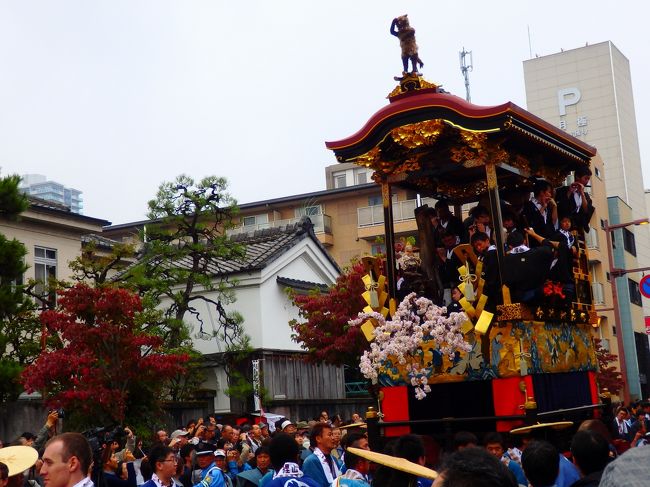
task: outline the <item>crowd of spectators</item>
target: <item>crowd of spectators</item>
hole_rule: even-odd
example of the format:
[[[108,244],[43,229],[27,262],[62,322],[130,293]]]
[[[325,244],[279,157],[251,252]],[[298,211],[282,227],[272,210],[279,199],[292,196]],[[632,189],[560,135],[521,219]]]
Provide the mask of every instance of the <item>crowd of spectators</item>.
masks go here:
[[[454,435],[449,452],[432,454],[427,445],[433,441],[430,437],[409,434],[390,440],[383,452],[415,464],[436,469],[440,473],[435,481],[401,470],[374,464],[368,459],[346,450],[351,447],[369,451],[366,425],[357,414],[345,423],[338,414],[331,417],[325,411],[312,421],[295,421],[284,417],[270,424],[259,418],[238,424],[219,423],[215,415],[193,421],[171,432],[159,428],[145,447],[128,427],[118,434],[116,429],[99,444],[87,434],[71,433],[57,434],[58,416],[56,411],[50,413],[45,424],[38,434],[23,433],[11,446],[0,450],[0,487],[92,487],[93,483],[99,487],[275,487],[384,486],[455,487],[459,486],[498,487],[596,487],[650,485],[650,434],[650,402],[638,402],[626,407],[618,407],[610,425],[595,418],[579,425],[566,451],[562,451],[546,436],[549,430],[539,428],[537,435],[507,436],[494,432],[483,434],[480,438],[470,431],[459,431]]]

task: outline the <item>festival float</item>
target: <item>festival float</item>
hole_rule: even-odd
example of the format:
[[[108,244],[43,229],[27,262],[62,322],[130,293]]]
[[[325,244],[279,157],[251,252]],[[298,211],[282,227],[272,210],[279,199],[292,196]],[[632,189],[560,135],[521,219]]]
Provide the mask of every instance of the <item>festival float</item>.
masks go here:
[[[592,300],[587,250],[582,230],[573,231],[577,249],[571,268],[575,293],[567,297],[551,282],[546,283],[541,300],[517,303],[505,282],[512,282],[512,269],[517,266],[524,275],[537,272],[533,264],[506,252],[502,216],[504,204],[515,208],[530,196],[534,181],[542,179],[559,188],[573,171],[589,166],[597,150],[511,102],[493,106],[478,106],[443,90],[441,86],[426,80],[416,69],[421,63],[414,40],[399,35],[399,19],[395,19],[390,31],[401,39],[404,70],[386,103],[357,132],[349,137],[325,143],[340,163],[353,163],[373,170],[373,180],[382,188],[386,250],[385,260],[364,259],[367,265],[365,301],[369,304],[353,325],[361,326],[369,345],[361,360],[361,372],[379,387],[377,418],[368,417],[387,437],[407,432],[426,433],[457,430],[456,423],[476,431],[506,431],[540,421],[555,421],[593,417],[600,403],[595,377],[597,366],[591,331],[598,323]],[[489,208],[498,264],[499,289],[486,290],[481,260],[469,244],[456,246],[462,312],[448,314],[444,308],[432,226],[425,205],[416,209],[419,255],[416,262],[420,278],[413,292],[400,301],[391,198],[396,187],[448,203],[461,218],[463,209],[481,202]],[[409,60],[414,68],[408,73]]]

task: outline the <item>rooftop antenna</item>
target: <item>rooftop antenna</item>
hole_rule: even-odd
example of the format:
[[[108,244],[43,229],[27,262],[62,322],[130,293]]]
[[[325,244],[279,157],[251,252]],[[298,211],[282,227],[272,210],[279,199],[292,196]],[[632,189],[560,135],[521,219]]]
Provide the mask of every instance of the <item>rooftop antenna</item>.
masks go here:
[[[466,51],[463,46],[463,50],[459,53],[460,67],[462,73],[464,77],[466,90],[466,101],[471,102],[469,77],[468,73],[473,70],[472,51]],[[469,57],[469,64],[467,64],[467,57]]]
[[[527,27],[528,34],[529,52],[529,58],[532,58],[532,47],[530,30],[530,26],[528,24]]]

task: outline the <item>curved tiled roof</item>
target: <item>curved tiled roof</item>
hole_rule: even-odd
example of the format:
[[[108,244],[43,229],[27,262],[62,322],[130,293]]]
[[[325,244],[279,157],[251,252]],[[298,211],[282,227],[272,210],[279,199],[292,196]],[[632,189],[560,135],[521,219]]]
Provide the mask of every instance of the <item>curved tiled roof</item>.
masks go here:
[[[245,252],[243,257],[239,259],[226,259],[218,258],[207,261],[201,263],[201,267],[210,274],[214,276],[223,276],[262,269],[274,261],[304,238],[311,238],[321,249],[333,266],[338,270],[338,266],[314,234],[312,221],[305,217],[297,223],[281,227],[259,230],[252,233],[235,235],[230,237],[231,241],[244,245]],[[192,259],[188,256],[175,261],[162,264],[171,267],[190,269],[192,265]],[[128,270],[120,274],[122,277]]]

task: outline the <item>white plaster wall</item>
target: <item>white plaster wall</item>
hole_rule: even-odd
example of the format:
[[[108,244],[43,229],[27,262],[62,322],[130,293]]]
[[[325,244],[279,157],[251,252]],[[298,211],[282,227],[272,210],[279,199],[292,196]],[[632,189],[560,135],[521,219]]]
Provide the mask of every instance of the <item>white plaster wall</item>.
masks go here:
[[[276,282],[277,276],[330,285],[334,282],[339,273],[319,248],[311,239],[305,238],[261,271],[232,276],[238,283],[235,290],[237,300],[233,303],[225,306],[226,311],[237,311],[243,316],[245,332],[251,337],[251,347],[257,348],[287,350],[291,351],[300,350],[299,346],[291,340],[291,330],[288,324],[290,320],[298,317],[297,310],[286,296],[283,287]],[[191,328],[191,335],[197,350],[204,354],[224,352],[224,345],[216,338],[207,338],[199,334],[200,324],[192,315],[186,315],[186,321]],[[218,328],[217,314],[212,305],[208,306],[203,302],[196,301],[195,304],[203,321],[203,331],[210,335]]]
[[[261,312],[259,286],[247,284],[236,287],[236,294],[237,300],[232,304],[225,306],[226,311],[236,311],[242,314],[247,333],[252,336],[261,330]],[[191,329],[190,333],[197,350],[203,354],[219,353],[225,351],[225,345],[216,338],[208,338],[200,335],[200,324],[193,316],[188,314],[184,319]],[[218,317],[214,305],[199,301],[194,302],[203,322],[204,333],[211,334],[218,328]],[[163,307],[169,305],[164,301]]]
[[[291,350],[301,350],[300,346],[291,340],[291,330],[288,323],[291,319],[298,318],[298,311],[287,297],[283,286],[279,285],[276,280],[278,276],[329,285],[333,283],[338,275],[336,270],[323,255],[321,250],[309,239],[304,239],[291,250],[265,268],[262,273],[262,285],[260,291],[262,313],[264,324],[258,347],[268,349]]]

